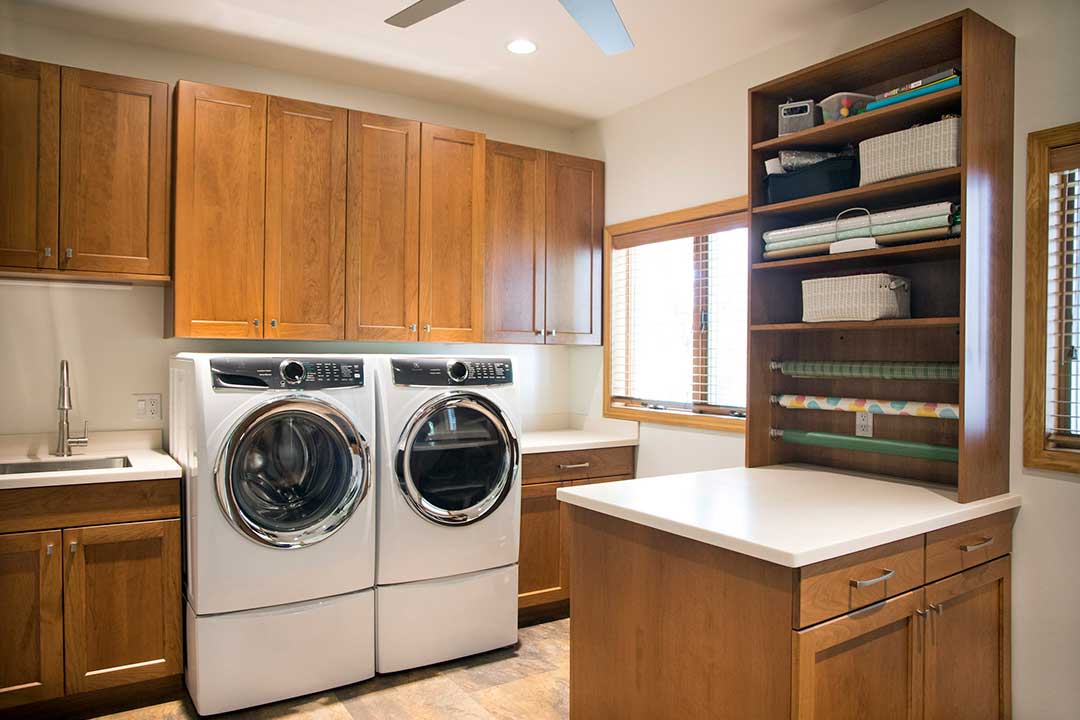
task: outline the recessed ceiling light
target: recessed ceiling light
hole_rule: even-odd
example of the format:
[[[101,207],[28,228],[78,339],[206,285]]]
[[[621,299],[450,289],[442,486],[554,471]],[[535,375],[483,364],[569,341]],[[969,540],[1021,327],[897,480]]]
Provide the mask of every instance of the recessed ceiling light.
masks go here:
[[[521,39],[517,39],[507,44],[507,50],[512,53],[522,55],[534,53],[537,48],[535,44],[529,40],[523,38]]]

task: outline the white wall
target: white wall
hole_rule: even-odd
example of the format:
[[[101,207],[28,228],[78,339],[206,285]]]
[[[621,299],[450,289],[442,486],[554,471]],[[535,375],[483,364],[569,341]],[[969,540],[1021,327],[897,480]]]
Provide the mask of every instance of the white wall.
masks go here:
[[[319,352],[399,352],[513,354],[518,360],[518,377],[526,407],[525,429],[568,428],[568,386],[559,380],[568,376],[569,351],[560,347],[506,346],[390,345],[386,344],[163,340],[164,296],[163,288],[83,285],[0,280],[0,361],[8,388],[0,402],[0,434],[55,431],[58,364],[62,358],[71,361],[74,402],[73,424],[89,418],[91,431],[165,426],[163,421],[135,421],[132,393],[167,393],[167,357],[178,351]],[[565,152],[575,148],[570,131],[454,106],[372,91],[364,88],[134,44],[126,44],[45,26],[15,22],[0,4],[0,53],[90,69],[172,82],[191,79],[482,131],[492,138]]]
[[[1012,424],[1011,461],[1012,488],[1025,498],[1016,528],[1013,595],[1013,670],[1014,716],[1019,720],[1072,720],[1080,716],[1080,561],[1080,479],[1071,475],[1023,470],[1021,448],[1024,299],[1024,199],[1027,132],[1080,120],[1080,56],[1074,51],[1080,23],[1080,4],[1074,0],[970,1],[970,7],[1016,35],[1016,101],[1014,159],[1014,230]],[[578,133],[579,147],[607,160],[607,222],[612,223],[746,193],[746,89],[751,86],[965,7],[964,1],[893,0],[825,28],[809,28],[804,37],[613,116]],[[729,434],[695,432],[642,425],[640,433],[641,472],[651,474],[742,463],[742,443]],[[575,348],[571,360],[577,388],[597,387],[601,381],[601,351]],[[574,413],[600,414],[599,393],[575,392],[572,400]]]

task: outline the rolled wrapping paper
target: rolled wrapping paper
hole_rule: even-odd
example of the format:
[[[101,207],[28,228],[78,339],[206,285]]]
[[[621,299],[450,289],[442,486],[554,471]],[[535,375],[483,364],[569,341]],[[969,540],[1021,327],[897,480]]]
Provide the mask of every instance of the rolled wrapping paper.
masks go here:
[[[765,247],[767,251],[777,250],[861,237],[878,237],[903,232],[936,228],[948,228],[951,223],[951,215],[944,214],[939,216],[882,224],[877,224],[835,232],[831,229],[824,233],[796,239],[772,240],[766,240]]]
[[[771,369],[778,370],[785,375],[804,378],[841,378],[932,381],[947,382],[959,382],[959,365],[955,363],[925,362],[867,361],[811,361],[801,360],[776,362],[770,364]]]
[[[950,214],[955,210],[951,202],[939,202],[930,204],[870,214],[869,221],[865,214],[848,216],[838,221],[832,219],[809,224],[767,231],[763,235],[763,239],[766,243],[814,236],[841,230],[846,230],[874,225],[885,224]]]
[[[872,414],[922,417],[926,418],[959,419],[959,408],[958,404],[914,401],[869,399],[807,395],[782,394],[774,397],[775,402],[783,408],[851,412],[868,412]]]
[[[786,442],[803,445],[891,455],[949,462],[958,462],[958,448],[918,442],[862,437],[822,432],[794,430],[773,430],[772,435]]]

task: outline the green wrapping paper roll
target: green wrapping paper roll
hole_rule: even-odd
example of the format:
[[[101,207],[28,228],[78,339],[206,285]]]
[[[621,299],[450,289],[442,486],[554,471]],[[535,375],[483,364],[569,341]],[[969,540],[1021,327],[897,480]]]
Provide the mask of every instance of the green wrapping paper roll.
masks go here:
[[[844,378],[959,382],[959,367],[958,363],[921,362],[851,361],[783,361],[770,363],[771,368],[789,376],[805,378]]]
[[[794,430],[772,430],[773,436],[794,444],[892,455],[915,458],[951,462],[958,462],[958,448],[936,445],[926,443],[853,436],[832,433]]]

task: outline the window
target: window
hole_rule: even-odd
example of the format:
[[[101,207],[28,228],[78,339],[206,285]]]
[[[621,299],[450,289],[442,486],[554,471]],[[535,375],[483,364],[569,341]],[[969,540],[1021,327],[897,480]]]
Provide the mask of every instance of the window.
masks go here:
[[[1025,393],[1026,398],[1024,448],[1025,466],[1080,472],[1080,123],[1029,134],[1027,242],[1027,293]]]
[[[746,320],[748,247],[744,197],[685,211],[609,227],[606,246],[608,275],[606,365],[607,371],[605,414],[610,417],[742,431],[746,404]]]

